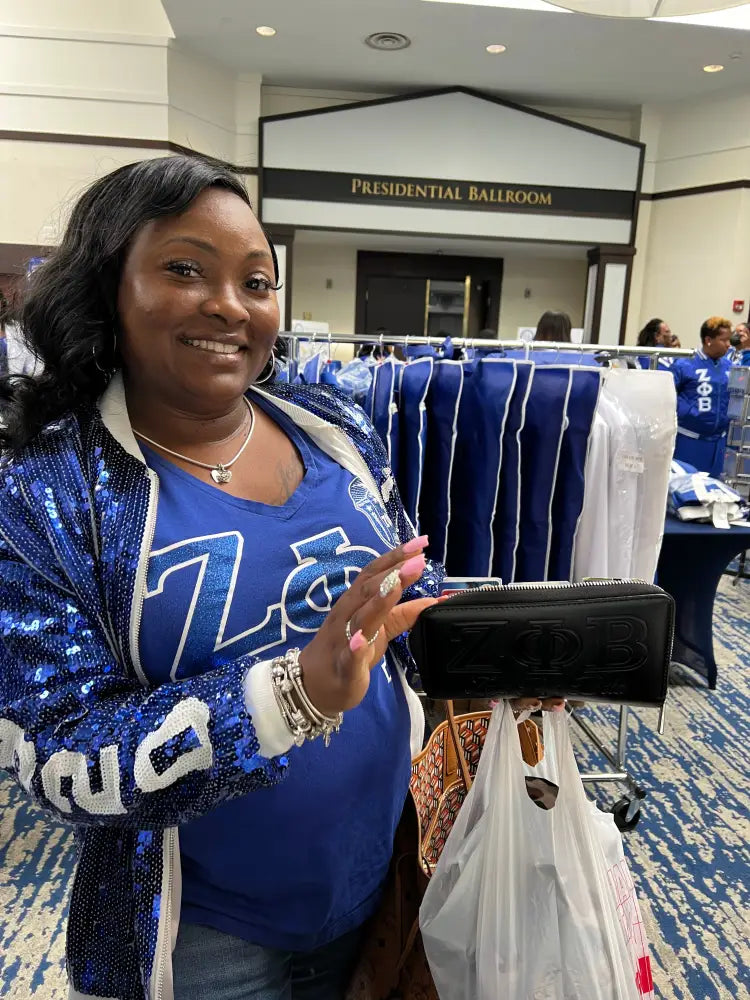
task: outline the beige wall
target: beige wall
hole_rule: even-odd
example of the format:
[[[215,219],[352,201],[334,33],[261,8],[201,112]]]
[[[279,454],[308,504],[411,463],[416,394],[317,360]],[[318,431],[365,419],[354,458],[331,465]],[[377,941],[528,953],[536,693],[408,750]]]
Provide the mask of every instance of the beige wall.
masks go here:
[[[0,1],[0,124],[7,130],[155,140],[166,139],[168,129],[167,50],[171,28],[157,0],[139,0],[126,10],[124,4],[102,4],[92,0],[73,0],[65,4],[44,0],[30,5],[23,0]],[[86,184],[118,166],[156,153],[132,147],[0,140],[0,190],[3,196],[0,217],[0,242],[11,244],[55,244],[69,207]]]
[[[569,313],[575,326],[582,325],[586,276],[586,262],[582,260],[539,258],[510,254],[505,256],[499,331],[503,339],[515,339],[518,326],[535,326],[540,315],[547,309],[561,309]],[[312,320],[330,323],[332,333],[352,333],[355,321],[357,252],[355,247],[305,243],[295,245],[294,254],[292,300],[293,317],[300,320],[305,312],[310,312]],[[325,288],[327,279],[332,280],[332,289]],[[525,289],[531,290],[530,298],[523,297]]]
[[[750,196],[744,189],[731,190],[642,201],[636,240],[637,251],[631,288],[627,340],[633,343],[642,324],[655,315],[668,321],[685,346],[695,346],[701,322],[711,314],[731,315],[733,299],[750,300],[750,254],[747,236],[750,224]],[[647,144],[643,188],[649,194],[735,181],[750,177],[750,95],[715,97],[704,101],[642,108],[639,138]]]
[[[302,319],[305,312],[311,313],[311,319],[322,322],[328,322],[332,333],[348,334],[353,332],[355,315],[357,259],[357,249],[349,246],[305,244],[295,244],[293,256],[292,309],[293,319]],[[326,282],[329,278],[332,282],[332,289],[326,289]]]
[[[262,86],[260,112],[264,116],[269,116],[314,110],[391,96],[387,94],[317,90],[272,86]]]
[[[260,76],[249,74],[238,75],[174,43],[172,31],[159,0],[103,4],[97,0],[39,0],[31,5],[23,0],[0,0],[0,124],[4,129],[52,134],[52,142],[0,140],[0,243],[27,245],[56,243],[70,207],[86,185],[116,167],[145,158],[167,155],[169,141],[252,168],[257,164],[257,136],[260,107]],[[115,138],[117,145],[55,142],[54,134]],[[258,190],[255,178],[247,179],[252,198]],[[164,144],[162,148],[143,148],[142,140]]]
[[[559,259],[508,254],[504,258],[499,331],[500,339],[516,339],[518,326],[535,326],[542,313],[549,309],[566,311],[571,317],[573,326],[582,327],[587,271],[587,260]],[[530,290],[530,297],[525,297],[525,290]]]
[[[750,296],[750,271],[746,246],[750,222],[750,193],[742,189],[653,202],[651,206],[651,220],[640,313],[641,323],[653,316],[659,316],[668,322],[685,347],[697,346],[699,325],[708,316],[718,314],[731,315],[732,302],[736,298],[748,300]]]

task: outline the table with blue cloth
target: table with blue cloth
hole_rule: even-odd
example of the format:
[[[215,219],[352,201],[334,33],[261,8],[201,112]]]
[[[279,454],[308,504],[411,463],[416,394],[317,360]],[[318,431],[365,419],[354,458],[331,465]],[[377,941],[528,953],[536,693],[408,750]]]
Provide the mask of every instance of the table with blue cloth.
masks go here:
[[[711,524],[683,522],[668,516],[657,571],[657,583],[674,598],[676,606],[676,623],[673,661],[688,666],[705,676],[710,689],[716,688],[717,668],[714,656],[712,631],[714,598],[722,573],[733,558],[750,548],[750,523],[733,524],[729,530],[716,528]]]

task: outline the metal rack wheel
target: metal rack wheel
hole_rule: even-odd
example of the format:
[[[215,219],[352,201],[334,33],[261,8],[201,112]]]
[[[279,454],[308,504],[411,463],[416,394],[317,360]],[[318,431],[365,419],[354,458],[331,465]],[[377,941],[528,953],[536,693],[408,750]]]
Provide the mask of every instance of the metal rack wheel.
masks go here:
[[[622,832],[626,832],[634,829],[637,825],[641,817],[641,809],[644,797],[634,796],[625,796],[618,800],[611,808],[617,828]]]

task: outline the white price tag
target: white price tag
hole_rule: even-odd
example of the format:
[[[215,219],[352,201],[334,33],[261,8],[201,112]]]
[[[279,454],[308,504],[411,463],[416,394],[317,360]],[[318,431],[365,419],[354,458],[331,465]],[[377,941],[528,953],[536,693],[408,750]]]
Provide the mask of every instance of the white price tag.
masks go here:
[[[638,453],[624,452],[619,453],[619,460],[618,464],[623,471],[631,472],[637,474],[643,474],[645,470],[645,464],[643,459]]]
[[[725,529],[729,529],[728,512],[729,505],[725,503],[715,503],[712,507],[712,518],[713,524],[716,528]]]

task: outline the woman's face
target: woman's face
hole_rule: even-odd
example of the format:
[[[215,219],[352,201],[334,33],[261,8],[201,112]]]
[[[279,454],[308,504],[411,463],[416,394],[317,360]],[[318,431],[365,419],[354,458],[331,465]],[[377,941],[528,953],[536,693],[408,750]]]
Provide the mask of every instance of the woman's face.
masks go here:
[[[268,361],[280,325],[273,264],[269,245],[250,207],[233,192],[211,187],[195,199],[184,213],[152,221],[139,230],[129,248],[121,276],[118,299],[121,349],[128,384],[139,392],[157,393],[159,399],[186,412],[209,413],[231,406],[258,376]]]
[[[672,343],[672,333],[670,327],[665,323],[661,323],[655,338],[656,345],[659,346],[670,347]]]
[[[709,358],[716,359],[723,357],[730,348],[731,329],[728,327],[721,327],[713,338],[707,339],[703,345],[704,352]]]

